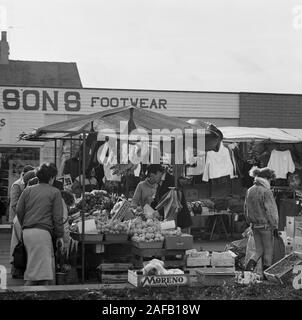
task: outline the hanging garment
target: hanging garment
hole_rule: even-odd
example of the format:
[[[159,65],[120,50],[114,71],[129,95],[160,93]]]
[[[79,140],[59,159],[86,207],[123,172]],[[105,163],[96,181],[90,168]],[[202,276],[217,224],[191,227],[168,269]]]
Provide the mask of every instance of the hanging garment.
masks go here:
[[[200,175],[204,172],[205,168],[205,158],[203,157],[195,157],[195,164],[193,166],[187,167],[186,171],[186,175],[191,176],[191,175],[193,176]]]
[[[272,150],[270,158],[267,167],[275,171],[276,177],[278,179],[286,179],[287,177],[288,172],[293,173],[295,170],[295,165],[292,159],[292,158],[291,154],[289,150],[283,151]]]
[[[207,180],[226,176],[230,176],[231,178],[235,178],[234,177],[233,171],[234,169],[231,158],[228,148],[225,147],[221,141],[221,143],[218,152],[212,151],[207,152],[205,167],[204,173],[203,176],[203,181],[209,181]]]

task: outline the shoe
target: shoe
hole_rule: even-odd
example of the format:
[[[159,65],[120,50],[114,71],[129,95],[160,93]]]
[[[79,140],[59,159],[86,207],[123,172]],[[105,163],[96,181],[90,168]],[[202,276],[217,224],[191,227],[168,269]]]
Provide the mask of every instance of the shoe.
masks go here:
[[[246,266],[245,271],[254,271],[255,268],[257,264],[257,262],[251,259],[250,259]]]

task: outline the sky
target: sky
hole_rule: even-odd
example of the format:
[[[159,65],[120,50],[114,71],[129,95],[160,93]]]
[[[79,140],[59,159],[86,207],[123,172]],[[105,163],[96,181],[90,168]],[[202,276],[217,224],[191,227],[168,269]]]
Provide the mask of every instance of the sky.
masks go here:
[[[5,7],[7,12],[7,28],[10,47],[10,59],[20,60],[77,62],[83,86],[89,88],[112,88],[204,91],[302,93],[302,22],[301,28],[294,25],[294,19],[298,18],[300,7],[302,15],[302,0],[84,0],[0,0],[0,6]]]

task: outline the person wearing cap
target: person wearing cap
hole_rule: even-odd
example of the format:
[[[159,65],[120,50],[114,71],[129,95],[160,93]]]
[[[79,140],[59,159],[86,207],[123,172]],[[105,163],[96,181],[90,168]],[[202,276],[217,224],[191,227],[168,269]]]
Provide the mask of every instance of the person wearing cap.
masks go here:
[[[10,192],[10,200],[9,217],[9,221],[13,227],[11,240],[10,247],[10,263],[14,262],[13,261],[13,252],[15,247],[18,243],[21,236],[21,227],[16,214],[16,209],[18,201],[25,187],[24,177],[27,175],[28,178],[28,173],[33,171],[35,168],[29,165],[25,165],[23,169],[19,179],[14,182],[11,187]],[[11,273],[13,278],[23,278],[23,271],[16,269],[12,264]]]
[[[36,178],[36,174],[35,170],[32,170],[28,172],[24,175],[23,179],[24,183],[24,189],[28,186],[30,181],[35,178]]]
[[[246,271],[254,271],[255,268],[259,259],[262,258],[263,262],[263,272],[272,265],[274,245],[274,237],[278,237],[278,209],[272,192],[270,188],[270,183],[275,177],[274,171],[268,168],[264,168],[260,169],[256,167],[250,171],[250,175],[254,177],[254,185],[248,189],[245,202],[245,213],[248,223],[250,223],[252,229],[255,242],[255,252],[247,264]]]
[[[21,173],[20,178],[13,183],[10,189],[10,199],[9,218],[9,222],[12,223],[16,215],[16,209],[17,203],[20,197],[22,192],[24,189],[24,181],[23,179],[25,174],[30,171],[34,170],[34,167],[33,167],[29,165],[25,165]]]

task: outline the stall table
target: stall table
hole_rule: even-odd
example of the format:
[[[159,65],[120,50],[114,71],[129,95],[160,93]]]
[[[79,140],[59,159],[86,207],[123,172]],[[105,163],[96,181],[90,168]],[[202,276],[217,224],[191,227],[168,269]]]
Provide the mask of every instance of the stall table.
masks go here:
[[[216,228],[219,223],[221,224],[225,234],[227,238],[233,237],[234,229],[234,213],[227,211],[221,211],[219,212],[207,213],[203,213],[199,216],[202,217],[215,217],[212,224],[211,229],[210,240],[214,239],[213,238],[213,235]],[[227,229],[223,220],[223,216],[228,216],[230,220],[231,228],[231,234],[228,233]]]

